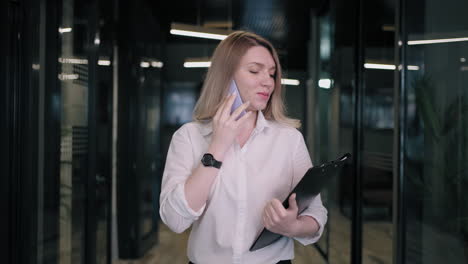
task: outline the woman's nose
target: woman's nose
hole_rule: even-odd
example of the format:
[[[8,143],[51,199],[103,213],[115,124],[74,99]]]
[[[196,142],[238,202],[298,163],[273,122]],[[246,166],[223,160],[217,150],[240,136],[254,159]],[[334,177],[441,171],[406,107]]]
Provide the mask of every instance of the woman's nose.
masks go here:
[[[274,79],[268,72],[263,74],[262,75],[262,79],[261,81],[263,86],[272,87],[274,84]]]

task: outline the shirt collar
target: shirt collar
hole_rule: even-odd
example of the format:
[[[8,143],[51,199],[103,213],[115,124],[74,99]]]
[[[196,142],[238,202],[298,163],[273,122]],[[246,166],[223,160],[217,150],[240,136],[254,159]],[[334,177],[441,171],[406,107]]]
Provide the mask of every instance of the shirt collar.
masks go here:
[[[265,118],[262,111],[258,111],[256,126],[254,129],[257,132],[261,132],[266,128],[270,127],[271,125],[269,121],[265,119]],[[207,136],[211,134],[212,132],[212,122],[211,120],[209,121],[201,121],[200,124],[201,124],[200,129],[202,136]]]
[[[266,120],[262,111],[258,111],[257,120],[255,130],[258,132],[262,132],[265,128],[270,127],[269,121]]]

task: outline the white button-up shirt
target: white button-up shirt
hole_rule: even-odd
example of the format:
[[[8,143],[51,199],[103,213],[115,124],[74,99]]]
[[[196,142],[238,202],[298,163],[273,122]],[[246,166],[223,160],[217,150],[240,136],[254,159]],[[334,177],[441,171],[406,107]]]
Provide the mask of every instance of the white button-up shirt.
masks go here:
[[[312,165],[311,160],[302,135],[297,129],[266,120],[259,110],[256,126],[249,138],[242,148],[235,142],[226,154],[218,174],[213,184],[206,204],[197,213],[190,208],[185,196],[184,185],[187,179],[198,166],[211,141],[212,131],[212,123],[192,122],[184,125],[174,133],[168,152],[162,183],[162,189],[160,197],[160,215],[164,223],[173,231],[179,233],[192,226],[187,253],[190,260],[196,264],[233,263],[271,264],[281,260],[294,259],[294,244],[291,238],[285,237],[266,247],[252,252],[248,250],[263,228],[262,219],[264,208],[271,199],[276,198],[282,202]],[[320,231],[305,238],[294,238],[304,245],[315,243],[320,237],[327,219],[327,211],[322,204],[319,194],[311,202],[307,209],[300,214],[314,217],[320,226]]]

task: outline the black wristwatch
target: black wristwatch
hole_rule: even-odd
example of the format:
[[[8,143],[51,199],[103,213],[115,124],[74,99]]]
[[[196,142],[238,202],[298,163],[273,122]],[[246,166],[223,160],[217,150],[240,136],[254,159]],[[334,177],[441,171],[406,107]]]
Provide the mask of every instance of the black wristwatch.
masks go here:
[[[208,153],[204,154],[201,160],[202,164],[206,167],[214,167],[219,169],[221,167],[222,163],[223,162],[218,161],[214,158],[212,154]]]

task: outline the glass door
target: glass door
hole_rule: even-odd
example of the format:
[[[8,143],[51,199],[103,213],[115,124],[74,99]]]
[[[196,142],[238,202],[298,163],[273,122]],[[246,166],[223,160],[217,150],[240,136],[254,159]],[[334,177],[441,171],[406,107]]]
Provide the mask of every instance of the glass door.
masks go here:
[[[108,232],[110,220],[110,140],[111,118],[110,103],[112,99],[112,72],[111,68],[112,50],[112,37],[108,34],[110,19],[101,15],[98,23],[99,8],[103,3],[97,0],[82,2],[71,0],[45,2],[41,13],[42,25],[41,34],[45,37],[40,41],[41,57],[41,67],[44,72],[40,80],[41,96],[39,110],[42,115],[39,119],[39,152],[38,203],[38,234],[37,263],[109,263],[110,247],[110,233]],[[107,47],[101,49],[101,42]]]
[[[355,57],[357,37],[357,28],[355,23],[358,9],[356,5],[348,1],[336,0],[329,3],[330,7],[325,14],[321,13],[312,20],[312,30],[316,32],[315,42],[318,46],[315,57],[309,68],[313,70],[309,84],[313,91],[313,107],[310,111],[311,120],[314,120],[314,128],[309,130],[313,133],[313,152],[312,156],[315,164],[335,159],[346,153],[353,153],[355,128],[355,82],[356,76]],[[334,178],[326,190],[322,193],[329,215],[325,236],[319,241],[318,246],[327,263],[351,263],[351,258],[353,233],[355,189],[354,167],[351,161],[343,170],[341,174]]]
[[[59,202],[59,249],[58,262],[66,264],[85,262],[86,236],[87,197],[88,177],[89,133],[89,112],[90,81],[89,62],[86,50],[88,27],[87,23],[86,10],[73,0],[63,0],[62,5],[61,20],[59,30],[59,41],[60,45],[59,58],[59,75],[61,96],[60,155]]]
[[[395,19],[396,1],[377,1],[363,0],[361,17],[363,62],[360,66],[363,73],[361,83],[362,87],[360,97],[360,101],[362,109],[361,121],[361,143],[359,147],[361,171],[360,175],[362,230],[362,263],[393,263],[393,179],[394,106],[394,73],[396,68],[394,63]]]
[[[328,238],[319,242],[320,249],[324,248],[329,263],[391,263],[393,258],[393,207],[393,117],[394,107],[393,102],[394,54],[394,37],[395,31],[394,20],[396,7],[394,1],[374,2],[365,0],[351,3],[337,0],[330,3],[330,11],[325,15],[317,16],[317,26],[319,49],[317,50],[316,77],[312,78],[316,105],[313,111],[315,118],[314,156],[317,163],[330,160],[348,152],[353,154],[353,160],[340,176],[335,179],[326,191],[327,205],[329,211]]]
[[[468,2],[451,0],[446,1],[420,0],[418,1],[403,1],[401,8],[400,50],[402,70],[399,75],[401,81],[400,92],[401,99],[400,118],[402,139],[400,143],[402,159],[402,201],[401,216],[403,230],[400,259],[400,263],[468,263],[468,206],[466,195],[468,184],[468,35],[468,20],[465,12],[468,8]]]

